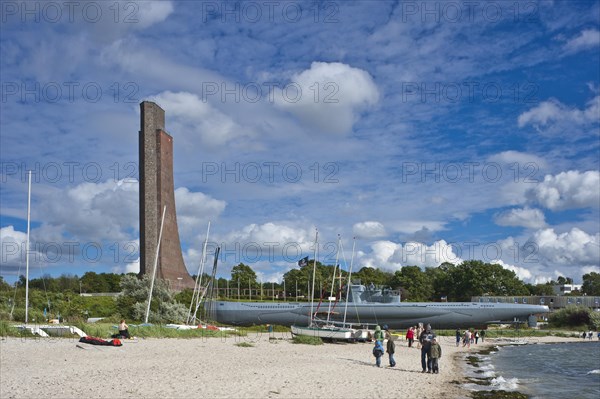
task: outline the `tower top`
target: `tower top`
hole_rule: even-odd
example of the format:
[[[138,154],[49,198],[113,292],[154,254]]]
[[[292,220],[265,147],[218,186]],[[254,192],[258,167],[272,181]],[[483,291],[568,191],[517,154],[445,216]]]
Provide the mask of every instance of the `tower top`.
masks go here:
[[[161,130],[166,131],[165,126],[165,112],[160,106],[153,102],[149,101],[144,101],[140,103],[141,127],[141,132],[144,133],[154,132],[157,130]]]

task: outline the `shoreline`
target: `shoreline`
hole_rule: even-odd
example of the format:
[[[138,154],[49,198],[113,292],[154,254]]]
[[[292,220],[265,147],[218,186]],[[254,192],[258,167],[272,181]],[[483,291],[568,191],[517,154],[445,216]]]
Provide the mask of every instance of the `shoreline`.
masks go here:
[[[549,336],[545,337],[527,337],[523,339],[514,340],[502,339],[494,339],[485,342],[486,346],[478,348],[469,355],[456,353],[457,360],[461,362],[464,370],[464,379],[461,384],[465,391],[469,393],[469,397],[480,398],[527,399],[531,397],[528,393],[522,392],[519,388],[515,389],[503,389],[503,387],[494,387],[492,381],[499,377],[504,381],[504,376],[491,377],[485,373],[488,371],[480,369],[481,363],[485,362],[487,355],[494,353],[500,348],[507,348],[528,345],[551,345],[569,343],[585,344],[591,342],[574,337],[562,337]],[[468,385],[475,386],[480,386],[482,389],[469,389]],[[473,372],[483,374],[473,376]]]
[[[420,398],[425,397],[469,398],[472,392],[463,387],[466,379],[463,356],[499,344],[495,338],[469,348],[455,347],[454,337],[440,337],[443,353],[440,363],[440,374],[421,374],[420,350],[407,347],[407,341],[396,340],[396,367],[377,368],[371,352],[373,343],[348,343],[313,345],[293,344],[283,333],[279,339],[269,339],[269,334],[257,334],[244,337],[179,339],[140,339],[136,342],[124,342],[123,347],[102,347],[80,344],[77,339],[3,338],[0,342],[1,398],[23,398],[47,396],[105,398],[197,397],[238,398],[397,398]],[[566,338],[546,337],[557,342],[572,342],[576,340]],[[388,366],[388,358],[385,354],[381,364]],[[538,341],[550,341],[542,338],[534,338]]]

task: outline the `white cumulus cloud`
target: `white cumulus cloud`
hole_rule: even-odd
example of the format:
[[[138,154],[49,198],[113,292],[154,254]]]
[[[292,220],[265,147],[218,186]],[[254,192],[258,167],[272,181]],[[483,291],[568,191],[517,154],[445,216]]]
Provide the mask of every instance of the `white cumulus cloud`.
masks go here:
[[[546,226],[545,217],[542,211],[538,209],[534,209],[525,207],[527,208],[519,208],[507,210],[497,214],[494,218],[495,223],[501,226],[517,226],[536,229]]]
[[[359,253],[359,258],[363,266],[375,267],[393,271],[400,270],[402,266],[436,267],[445,262],[456,264],[462,263],[463,259],[456,252],[457,247],[450,244],[443,240],[439,240],[429,245],[418,242],[395,243],[390,241],[378,241],[371,244],[371,253]]]
[[[553,228],[546,228],[538,231],[531,236],[529,242],[534,244],[535,251],[531,255],[543,265],[554,266],[572,267],[597,266],[600,264],[600,234],[591,235],[577,228],[573,228],[569,231],[562,233],[556,233]]]
[[[497,264],[508,270],[515,272],[515,273],[519,279],[524,280],[530,281],[533,277],[533,276],[530,270],[526,268],[513,265],[505,263],[505,262],[499,259],[495,259],[497,260],[493,260],[489,263],[493,264]]]
[[[375,238],[385,236],[386,232],[384,226],[380,222],[374,221],[367,221],[363,222],[357,223],[353,225],[353,232],[357,237],[362,238]]]
[[[600,113],[600,96],[597,96],[588,102],[583,110],[576,108],[570,107],[555,99],[550,99],[523,113],[518,118],[518,124],[521,128],[527,125],[532,125],[539,133],[558,134],[571,134],[579,132],[580,128],[598,123],[598,116]]]
[[[0,228],[0,265],[2,265],[2,269],[10,269],[25,265],[26,233],[15,230],[14,226],[10,225],[5,227]]]
[[[225,201],[215,199],[201,192],[190,192],[186,187],[180,187],[175,190],[175,197],[177,212],[177,218],[178,226],[182,235],[192,234],[201,231],[206,227],[206,223],[219,217],[226,207]]]
[[[528,190],[526,194],[529,200],[537,203],[549,209],[556,210],[589,207],[598,207],[600,204],[600,172],[596,171],[591,171],[581,172],[574,170],[572,171],[562,172],[557,175],[546,175],[543,181]]]
[[[193,144],[198,139],[202,144],[214,147],[228,144],[247,135],[249,131],[241,127],[231,118],[213,107],[207,102],[202,101],[196,94],[185,92],[177,92],[165,91],[151,98],[165,110],[169,123],[167,127],[167,131],[177,132],[179,138],[185,135],[185,139]]]
[[[277,93],[276,104],[294,115],[308,125],[313,126],[324,132],[338,134],[348,133],[358,118],[361,111],[377,103],[379,98],[379,91],[372,78],[366,71],[341,63],[312,62],[310,69],[301,72],[292,76],[291,83],[287,85]]]

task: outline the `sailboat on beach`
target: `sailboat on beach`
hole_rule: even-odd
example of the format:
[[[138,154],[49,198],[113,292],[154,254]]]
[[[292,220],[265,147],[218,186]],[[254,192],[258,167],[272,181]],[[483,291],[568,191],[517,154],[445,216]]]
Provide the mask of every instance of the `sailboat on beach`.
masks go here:
[[[347,311],[347,300],[344,312],[344,320],[342,323],[332,321],[330,317],[333,312],[337,303],[337,297],[329,297],[328,311],[319,312],[321,301],[314,311],[314,293],[318,239],[318,230],[315,237],[315,246],[313,264],[313,271],[311,295],[310,320],[308,326],[303,326],[291,325],[291,332],[293,336],[309,336],[332,340],[349,340],[366,339],[368,334],[367,330],[359,330],[352,328],[352,325],[345,322],[345,315]],[[337,252],[332,281],[332,292],[335,286],[336,272],[338,268],[339,250],[341,241],[338,235],[338,252]],[[325,313],[328,317],[324,320],[317,317],[321,313]],[[349,280],[350,281],[352,266],[352,260],[351,262]],[[332,301],[335,301],[333,307],[332,306]],[[354,246],[353,251],[352,259],[354,255]],[[340,279],[341,277],[341,268],[340,270]],[[350,284],[347,284],[348,289]]]
[[[31,210],[32,173],[31,169],[28,173],[28,190],[27,213],[27,225],[26,244],[25,248],[26,254],[25,298],[25,311],[24,324],[16,326],[19,330],[25,330],[29,331],[33,334],[43,337],[48,337],[52,334],[61,336],[66,335],[77,335],[84,338],[87,334],[77,327],[65,325],[59,325],[37,324],[39,323],[30,324],[29,319],[29,274],[30,242]],[[13,313],[16,301],[14,299],[11,311],[11,319]],[[15,296],[17,287],[15,285]],[[44,309],[44,315],[46,315],[46,311]]]

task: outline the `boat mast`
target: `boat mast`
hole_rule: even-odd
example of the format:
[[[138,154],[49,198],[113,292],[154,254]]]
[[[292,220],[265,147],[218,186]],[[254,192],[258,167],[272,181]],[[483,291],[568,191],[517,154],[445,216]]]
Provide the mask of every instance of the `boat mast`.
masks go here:
[[[218,260],[220,252],[220,247],[217,247],[215,251],[214,258],[213,267],[210,279],[205,294],[206,294],[208,290],[208,298],[210,298],[210,301],[207,301],[206,312],[207,318],[214,319],[213,310],[213,303],[215,299],[214,294],[214,284],[216,277],[216,273],[218,264]],[[198,308],[197,306],[196,312]],[[218,296],[218,291],[217,294]],[[204,298],[204,293],[203,296]]]
[[[166,204],[163,209],[163,213],[162,215],[158,241],[155,256],[153,272],[150,289],[149,291],[148,302],[145,317],[144,323],[148,323],[149,316],[152,296],[153,288],[157,269],[158,257],[159,254],[162,235],[164,222],[166,211]]]
[[[335,288],[336,271],[337,269],[339,258],[339,254],[341,241],[341,237],[339,233],[338,236],[338,240],[337,245],[336,258],[333,273],[332,283],[331,290],[332,290],[331,294],[333,294],[333,291]],[[334,295],[330,295],[329,300],[328,312],[327,317],[327,322],[328,324],[330,320],[331,308],[331,304],[332,296]],[[341,276],[341,267],[340,269],[340,278]]]
[[[194,317],[190,319],[193,304],[196,298],[196,311],[198,307],[198,299],[200,295],[200,291],[202,284],[202,277],[204,269],[206,256],[207,246],[208,241],[211,222],[209,220],[207,230],[206,237],[203,248],[202,255],[195,283],[193,295],[191,300],[187,319],[187,323],[189,323],[194,320],[195,320],[196,312],[194,312]]]
[[[346,300],[344,313],[343,324],[345,327],[346,321],[347,310],[349,299],[350,288],[351,282],[351,278],[353,265],[355,250],[356,237],[353,238],[353,243],[351,261],[349,271],[348,281],[347,285]]]
[[[313,314],[314,290],[315,283],[316,265],[317,254],[318,240],[318,230],[316,230],[315,243],[314,250],[313,271],[311,293],[311,297],[310,318],[310,322],[309,326],[312,326],[314,317]]]
[[[25,309],[25,324],[29,323],[28,322],[28,302],[29,280],[29,253],[30,231],[30,216],[31,194],[31,170],[28,171],[28,194],[27,217],[27,224],[26,247],[26,286]]]

